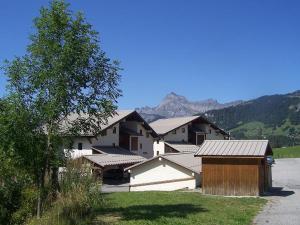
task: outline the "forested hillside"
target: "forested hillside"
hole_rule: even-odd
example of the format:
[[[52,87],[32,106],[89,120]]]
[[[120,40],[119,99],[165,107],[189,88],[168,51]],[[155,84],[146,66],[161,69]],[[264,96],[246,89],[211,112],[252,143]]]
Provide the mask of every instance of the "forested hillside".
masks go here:
[[[208,111],[205,115],[211,120],[215,122],[224,129],[231,131],[233,136],[238,139],[247,138],[257,138],[259,139],[266,138],[270,139],[274,147],[281,146],[299,144],[300,140],[300,91],[295,92],[283,95],[277,95],[265,96],[230,107],[222,109]]]

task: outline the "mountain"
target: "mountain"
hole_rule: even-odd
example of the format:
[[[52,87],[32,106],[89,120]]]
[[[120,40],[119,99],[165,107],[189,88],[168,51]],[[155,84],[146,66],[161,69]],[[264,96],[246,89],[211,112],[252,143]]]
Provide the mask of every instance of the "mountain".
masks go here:
[[[243,102],[240,104],[221,109],[207,111],[205,114],[210,120],[216,123],[223,128],[230,131],[235,138],[240,139],[269,139],[274,147],[298,144],[300,144],[300,90],[292,93],[264,96],[248,101]]]
[[[160,118],[165,118],[185,116],[190,116],[199,113],[203,113],[207,111],[216,109],[220,109],[236,105],[241,103],[243,101],[237,101],[223,104],[218,102],[217,100],[211,99],[204,100],[200,101],[190,101],[183,96],[178,95],[172,91],[171,93],[167,94],[160,104],[154,107],[148,107],[148,106],[136,109],[144,118],[144,119],[148,121],[153,121]]]

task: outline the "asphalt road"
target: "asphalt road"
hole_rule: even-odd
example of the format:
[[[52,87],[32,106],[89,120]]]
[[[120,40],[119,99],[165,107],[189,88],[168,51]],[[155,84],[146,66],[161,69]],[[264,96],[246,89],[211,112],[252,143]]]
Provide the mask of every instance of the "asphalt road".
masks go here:
[[[300,225],[300,158],[295,159],[277,159],[275,164],[272,169],[273,177],[273,191],[270,196],[266,197],[269,201],[261,213],[254,219],[254,224],[259,225]]]

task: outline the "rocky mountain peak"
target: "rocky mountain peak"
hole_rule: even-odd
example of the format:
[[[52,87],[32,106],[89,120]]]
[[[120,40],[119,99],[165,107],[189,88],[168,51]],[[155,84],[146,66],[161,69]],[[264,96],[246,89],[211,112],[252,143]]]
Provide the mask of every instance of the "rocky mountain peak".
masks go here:
[[[190,101],[185,97],[181,95],[176,94],[175,92],[170,92],[172,93],[167,94],[163,99],[157,106],[153,107],[146,106],[141,108],[137,108],[136,110],[143,115],[144,118],[149,121],[156,117],[159,118],[165,117],[166,118],[184,116],[190,116],[199,113],[203,113],[207,111],[215,109],[219,109],[227,107],[241,103],[241,101],[237,101],[233,103],[227,103],[223,104],[214,99],[209,98],[204,100],[196,101]]]

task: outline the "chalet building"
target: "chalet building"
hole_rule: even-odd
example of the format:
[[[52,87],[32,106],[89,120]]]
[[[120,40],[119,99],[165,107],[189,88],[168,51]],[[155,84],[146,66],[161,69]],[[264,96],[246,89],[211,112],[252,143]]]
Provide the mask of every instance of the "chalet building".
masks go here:
[[[93,134],[83,134],[77,137],[73,137],[73,147],[70,153],[71,158],[75,159],[85,164],[90,165],[92,172],[103,180],[106,178],[123,179],[126,174],[124,174],[124,168],[146,160],[153,157],[153,143],[157,135],[153,129],[144,120],[136,111],[123,110],[117,112],[113,117],[108,118],[106,123],[99,124],[101,127],[101,133],[95,137]],[[70,150],[65,149],[66,152]]]
[[[109,118],[105,124],[100,124],[102,131],[97,137],[92,134],[85,134],[78,137],[73,137],[73,147],[71,153],[71,158],[78,158],[82,156],[96,154],[107,154],[109,148],[109,154],[120,153],[120,151],[124,151],[126,156],[128,152],[133,154],[141,156],[145,158],[149,158],[153,157],[153,146],[154,138],[158,137],[155,132],[143,119],[136,111],[126,110],[119,110],[117,114]]]
[[[183,117],[164,119],[160,119],[154,122],[150,123],[150,125],[159,136],[159,138],[154,144],[154,154],[157,155],[168,153],[183,152],[196,152],[201,144],[206,140],[225,140],[229,139],[229,134],[205,118],[201,116],[192,116],[188,117]]]
[[[272,175],[271,166],[273,162],[272,158],[269,156],[273,155],[272,149],[267,140],[206,140],[200,147],[198,151],[196,152],[195,157],[202,157],[202,190],[204,194],[221,195],[246,196],[258,196],[269,190],[272,185]]]

